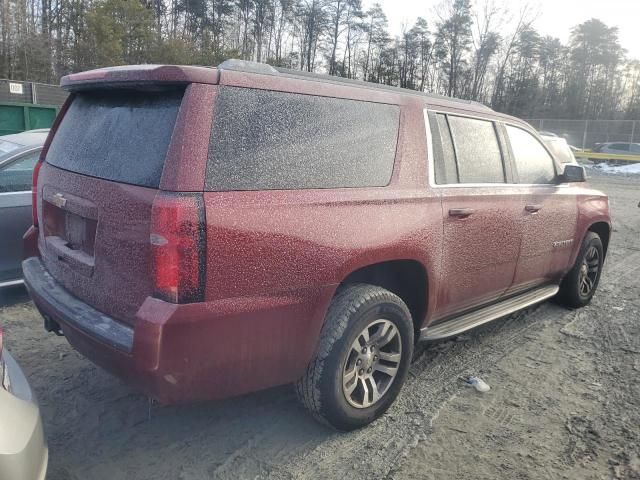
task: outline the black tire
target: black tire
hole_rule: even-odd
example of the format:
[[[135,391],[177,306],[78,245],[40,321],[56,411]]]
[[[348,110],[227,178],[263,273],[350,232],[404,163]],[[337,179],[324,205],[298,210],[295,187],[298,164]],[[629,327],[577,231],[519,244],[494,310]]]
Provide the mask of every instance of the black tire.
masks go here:
[[[341,288],[333,299],[326,316],[316,352],[307,369],[305,374],[296,384],[296,392],[300,400],[316,419],[341,431],[348,431],[363,427],[383,415],[396,398],[406,378],[413,353],[414,341],[414,330],[411,315],[406,305],[397,295],[380,287],[366,284],[352,284]],[[375,328],[380,319],[390,322],[397,328],[399,335],[395,341],[401,347],[400,356],[395,375],[377,401],[370,406],[354,407],[347,398],[347,394],[343,389],[343,375],[354,352],[353,348],[354,342],[359,341],[364,330],[368,328]],[[375,334],[369,338],[374,341]],[[362,380],[355,378],[356,383]]]
[[[598,286],[601,275],[604,258],[604,252],[602,242],[598,234],[588,231],[583,240],[575,263],[571,270],[567,273],[560,286],[560,290],[557,296],[559,303],[571,308],[580,308],[589,304]],[[588,272],[596,265],[595,259],[588,260],[588,256],[593,252],[593,248],[597,253],[597,270],[590,281],[590,287],[586,293],[582,287],[585,264]],[[593,265],[589,266],[589,260]]]

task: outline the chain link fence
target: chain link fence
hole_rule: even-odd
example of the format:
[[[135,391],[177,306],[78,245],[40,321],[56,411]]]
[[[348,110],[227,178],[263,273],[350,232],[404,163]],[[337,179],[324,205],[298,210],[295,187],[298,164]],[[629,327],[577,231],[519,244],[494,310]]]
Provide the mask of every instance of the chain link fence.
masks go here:
[[[33,82],[23,82],[4,79],[0,79],[0,103],[18,103],[29,104],[48,105],[60,107],[64,102],[68,94],[58,86]]]
[[[539,131],[550,132],[565,138],[570,145],[584,149],[587,148],[592,148],[595,143],[618,142],[627,142],[640,143],[640,121],[636,120],[574,120],[552,119],[526,119],[526,121]]]

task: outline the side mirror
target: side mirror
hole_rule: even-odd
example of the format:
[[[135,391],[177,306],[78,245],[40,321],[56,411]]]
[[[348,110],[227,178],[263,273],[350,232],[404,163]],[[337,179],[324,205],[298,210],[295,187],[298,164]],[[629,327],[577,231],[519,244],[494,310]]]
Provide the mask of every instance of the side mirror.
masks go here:
[[[560,181],[563,183],[586,182],[586,173],[584,167],[576,165],[570,164],[565,165],[563,173],[560,176]]]

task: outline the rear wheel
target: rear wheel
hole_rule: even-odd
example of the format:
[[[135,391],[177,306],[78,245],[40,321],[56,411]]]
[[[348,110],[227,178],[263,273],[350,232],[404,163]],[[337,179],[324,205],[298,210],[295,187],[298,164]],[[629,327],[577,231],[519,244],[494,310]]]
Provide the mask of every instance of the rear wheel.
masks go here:
[[[364,284],[354,284],[342,288],[334,298],[328,311],[316,354],[310,363],[305,374],[296,384],[296,391],[301,401],[316,418],[340,430],[351,430],[364,426],[382,415],[395,400],[405,380],[413,350],[413,325],[408,308],[398,296],[380,287]]]
[[[584,238],[575,264],[562,281],[558,298],[562,304],[572,308],[579,308],[588,304],[591,300],[597,288],[599,282],[604,259],[604,252],[602,242],[599,236],[593,232],[588,232]]]

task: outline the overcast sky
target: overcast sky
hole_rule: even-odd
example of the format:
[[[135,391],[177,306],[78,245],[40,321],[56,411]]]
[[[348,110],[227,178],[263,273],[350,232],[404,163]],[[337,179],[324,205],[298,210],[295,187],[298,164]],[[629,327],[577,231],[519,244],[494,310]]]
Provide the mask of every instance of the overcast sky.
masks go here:
[[[598,18],[608,25],[618,27],[621,44],[627,50],[630,57],[640,59],[640,0],[533,0],[529,2],[538,12],[535,28],[543,35],[551,35],[559,38],[566,44],[572,27],[591,18]],[[389,20],[390,31],[392,35],[399,35],[403,22],[410,27],[418,16],[424,16],[432,27],[434,22],[434,9],[442,0],[377,0],[383,8]],[[495,0],[517,12],[520,4],[517,0]],[[376,0],[363,0],[365,7],[372,5]],[[475,0],[474,5],[479,1],[484,3],[484,0]]]

